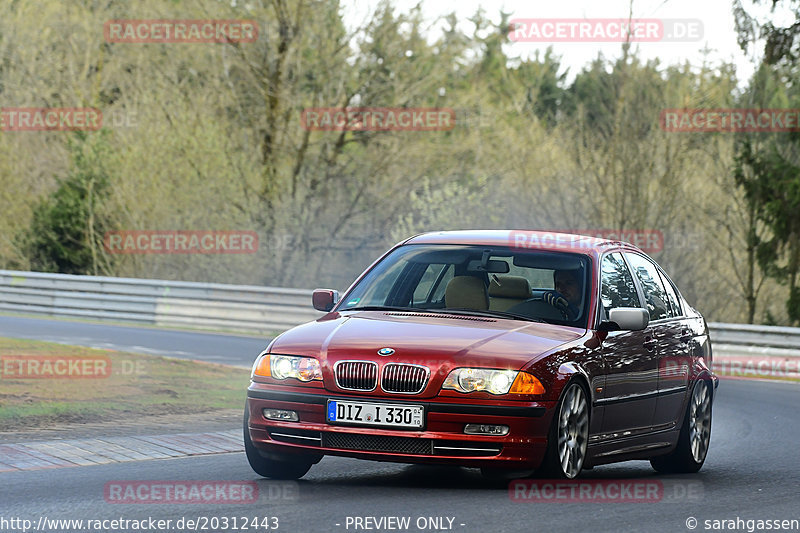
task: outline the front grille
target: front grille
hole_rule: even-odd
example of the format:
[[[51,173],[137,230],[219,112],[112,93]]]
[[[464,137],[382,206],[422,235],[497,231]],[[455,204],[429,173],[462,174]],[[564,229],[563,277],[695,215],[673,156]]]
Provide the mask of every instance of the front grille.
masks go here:
[[[420,455],[432,455],[432,441],[428,439],[356,434],[333,432],[322,432],[323,447],[339,449],[396,453]]]
[[[385,392],[415,394],[422,392],[427,383],[429,374],[429,368],[416,365],[393,363],[389,363],[384,366],[381,381],[381,387]]]
[[[378,365],[374,362],[364,361],[339,361],[334,366],[334,372],[337,385],[342,389],[348,390],[371,391],[375,389],[377,384]]]
[[[433,455],[471,457],[490,457],[499,455],[502,451],[502,446],[497,444],[469,441],[444,441],[406,437],[400,437],[333,432],[322,432],[322,447],[335,449],[421,455]]]

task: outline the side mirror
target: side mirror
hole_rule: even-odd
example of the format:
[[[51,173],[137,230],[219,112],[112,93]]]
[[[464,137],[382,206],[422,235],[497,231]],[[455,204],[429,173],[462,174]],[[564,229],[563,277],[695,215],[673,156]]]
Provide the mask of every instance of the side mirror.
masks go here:
[[[646,309],[630,307],[615,308],[610,310],[608,319],[600,324],[600,330],[607,331],[625,330],[634,331],[644,330],[649,325],[649,315]]]
[[[327,289],[315,289],[312,294],[312,301],[313,307],[317,310],[326,312],[330,311],[339,300],[339,293],[337,290]]]

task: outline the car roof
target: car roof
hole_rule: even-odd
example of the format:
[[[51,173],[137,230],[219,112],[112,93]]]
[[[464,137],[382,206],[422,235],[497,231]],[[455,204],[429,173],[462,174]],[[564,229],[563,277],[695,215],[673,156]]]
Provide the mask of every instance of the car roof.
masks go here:
[[[507,230],[465,230],[430,232],[417,235],[407,240],[402,244],[447,244],[470,245],[503,246],[532,250],[557,251],[579,253],[594,256],[598,256],[610,249],[624,249],[644,253],[637,247],[625,242],[612,240],[590,235],[583,235],[553,231],[529,230]]]

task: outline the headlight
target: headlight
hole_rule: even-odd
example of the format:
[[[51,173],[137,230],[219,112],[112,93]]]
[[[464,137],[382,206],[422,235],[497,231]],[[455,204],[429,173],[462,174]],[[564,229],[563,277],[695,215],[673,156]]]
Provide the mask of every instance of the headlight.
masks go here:
[[[497,395],[512,393],[513,394],[543,394],[546,390],[536,377],[529,373],[509,370],[474,368],[460,368],[451,371],[444,382],[442,388],[466,393],[478,391],[486,392]]]
[[[304,382],[315,380],[322,380],[321,368],[318,360],[313,358],[270,354],[263,354],[255,364],[252,374],[254,376],[271,377],[275,379],[282,380],[290,378],[294,378]]]

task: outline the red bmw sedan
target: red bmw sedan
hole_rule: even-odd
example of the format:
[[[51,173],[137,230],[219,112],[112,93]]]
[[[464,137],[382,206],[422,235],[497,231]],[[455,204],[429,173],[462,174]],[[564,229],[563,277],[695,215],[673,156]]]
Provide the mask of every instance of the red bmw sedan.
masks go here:
[[[712,353],[705,319],[689,305],[663,270],[638,248],[624,243],[570,234],[527,231],[457,231],[421,234],[396,245],[368,268],[340,298],[336,290],[317,289],[313,294],[313,307],[328,313],[313,322],[298,326],[276,337],[254,362],[244,416],[244,438],[247,458],[255,473],[275,479],[299,479],[326,454],[382,461],[449,464],[481,468],[487,475],[505,471],[535,470],[554,477],[575,478],[584,469],[615,461],[648,460],[658,472],[696,472],[703,466],[710,440],[712,403],[718,380],[710,370]]]

